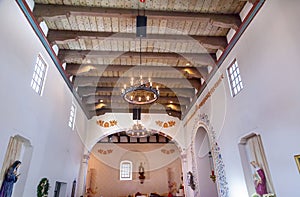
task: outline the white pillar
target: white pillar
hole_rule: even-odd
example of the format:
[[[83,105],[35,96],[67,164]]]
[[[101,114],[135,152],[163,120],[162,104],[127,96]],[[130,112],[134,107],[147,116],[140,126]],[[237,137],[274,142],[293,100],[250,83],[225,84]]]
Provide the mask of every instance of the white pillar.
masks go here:
[[[86,187],[85,189],[86,185],[86,177],[88,166],[89,155],[88,154],[84,154],[83,157],[82,162],[80,168],[79,176],[78,179],[77,196],[81,197],[81,196],[83,197],[85,195]]]
[[[184,190],[184,195],[187,196],[188,196],[187,194],[187,190],[188,188],[186,176],[187,176],[188,169],[187,158],[187,154],[185,150],[181,152],[182,169],[183,182]]]

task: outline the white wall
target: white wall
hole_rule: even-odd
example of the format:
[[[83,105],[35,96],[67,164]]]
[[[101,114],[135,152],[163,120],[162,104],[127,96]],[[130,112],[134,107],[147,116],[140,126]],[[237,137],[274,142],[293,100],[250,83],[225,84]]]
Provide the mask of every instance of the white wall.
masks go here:
[[[211,124],[217,133],[218,140],[225,165],[230,197],[247,197],[247,192],[238,147],[240,139],[251,132],[255,132],[261,134],[275,189],[277,196],[298,196],[300,192],[298,188],[300,177],[293,156],[300,153],[299,141],[300,135],[299,131],[300,125],[299,117],[300,101],[299,75],[300,71],[299,62],[300,28],[298,20],[300,16],[299,10],[300,1],[292,0],[285,1],[274,0],[266,2],[224,62],[218,72],[210,83],[207,90],[201,95],[198,104],[209,90],[215,83],[222,73],[225,77],[222,83],[203,107],[199,110],[198,114],[207,113]],[[235,98],[231,97],[226,74],[226,69],[236,57],[240,68],[244,89]],[[189,133],[186,140],[190,140],[196,115],[185,128]]]
[[[10,136],[18,134],[28,139],[33,147],[33,153],[23,196],[36,196],[36,188],[41,178],[46,177],[50,180],[50,190],[49,195],[52,196],[55,184],[55,180],[68,183],[67,190],[68,197],[70,195],[73,180],[77,178],[83,147],[82,138],[85,138],[84,134],[87,120],[80,107],[77,107],[76,126],[73,132],[68,126],[68,121],[72,100],[72,95],[50,58],[38,39],[15,1],[8,0],[4,0],[0,2],[0,14],[1,18],[0,23],[1,28],[0,37],[0,48],[1,70],[0,74],[1,92],[1,100],[0,107],[1,111],[0,120],[1,129],[0,136],[1,141],[0,146],[0,165],[2,165]],[[44,91],[41,97],[31,89],[30,84],[36,58],[40,52],[48,64],[48,71]]]
[[[246,197],[247,193],[238,147],[239,139],[250,132],[255,132],[261,134],[276,192],[278,196],[296,196],[300,194],[297,188],[300,179],[293,156],[300,153],[298,140],[300,136],[299,131],[300,91],[297,78],[300,73],[298,47],[300,43],[299,33],[300,29],[298,23],[300,2],[295,0],[282,1],[278,0],[267,1],[224,62],[219,71],[211,81],[199,99],[198,104],[222,73],[225,77],[223,81],[203,107],[197,112],[208,114],[211,124],[216,132],[225,166],[228,184],[231,197]],[[77,177],[83,149],[83,140],[87,143],[87,149],[91,148],[95,142],[103,136],[128,126],[127,118],[120,119],[126,126],[108,129],[98,128],[95,117],[87,123],[85,116],[78,106],[75,131],[71,131],[67,124],[72,100],[72,96],[57,70],[17,5],[15,1],[3,0],[0,4],[1,25],[0,48],[1,65],[0,80],[2,89],[0,105],[1,109],[0,156],[0,165],[3,161],[9,137],[18,134],[30,140],[33,147],[33,152],[25,189],[24,196],[35,196],[37,183],[43,177],[49,178],[51,186],[50,195],[53,195],[55,181],[68,182],[67,193],[71,193],[72,181]],[[29,87],[36,57],[39,52],[44,56],[49,66],[44,93],[41,98]],[[245,89],[233,99],[230,95],[225,70],[235,57],[238,61]],[[189,147],[193,134],[196,115],[187,125],[183,131],[181,123],[177,120],[176,128],[171,128],[163,131],[174,137],[182,147]],[[158,115],[151,118],[165,121],[173,118],[167,116],[163,118]],[[186,167],[187,171],[192,168],[190,155],[188,151],[187,157],[189,162]],[[151,128],[159,130],[153,121],[149,124]],[[102,119],[106,120],[110,119],[111,115],[103,115]],[[88,123],[89,136],[84,135]],[[186,116],[185,123],[189,117],[191,113]]]

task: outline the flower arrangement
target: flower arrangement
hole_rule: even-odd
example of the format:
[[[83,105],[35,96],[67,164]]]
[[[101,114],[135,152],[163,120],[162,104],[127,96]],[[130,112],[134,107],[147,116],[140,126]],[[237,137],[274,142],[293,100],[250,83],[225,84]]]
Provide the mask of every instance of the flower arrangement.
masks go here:
[[[251,197],[276,197],[276,195],[272,193],[264,194],[263,195],[263,196],[260,195],[256,193],[254,193],[254,195],[253,193]]]
[[[264,194],[263,197],[276,197],[275,194],[271,193],[267,193],[269,194]]]

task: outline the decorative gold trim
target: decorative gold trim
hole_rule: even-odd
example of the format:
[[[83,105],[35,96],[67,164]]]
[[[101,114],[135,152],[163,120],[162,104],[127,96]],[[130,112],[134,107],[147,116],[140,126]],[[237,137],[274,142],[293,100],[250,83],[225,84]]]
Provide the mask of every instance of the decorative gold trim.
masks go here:
[[[208,92],[198,105],[196,106],[195,110],[185,123],[184,125],[185,127],[188,123],[196,113],[206,102],[212,95],[215,91],[222,81],[224,77],[223,73],[219,78],[218,80]]]
[[[99,149],[97,152],[104,155],[110,154],[114,151],[112,149],[102,150],[104,149]]]
[[[112,127],[117,125],[117,121],[115,120],[108,121],[98,120],[97,123],[98,125],[105,128]]]
[[[167,128],[175,126],[176,122],[174,121],[169,121],[165,122],[159,121],[154,122],[159,126],[165,128]]]

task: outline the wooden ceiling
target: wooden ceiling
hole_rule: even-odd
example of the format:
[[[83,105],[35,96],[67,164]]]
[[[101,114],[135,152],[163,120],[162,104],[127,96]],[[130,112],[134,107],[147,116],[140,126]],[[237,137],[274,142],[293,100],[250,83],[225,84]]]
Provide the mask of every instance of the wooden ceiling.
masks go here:
[[[133,107],[124,101],[121,95],[121,90],[125,82],[128,86],[131,77],[138,78],[141,73],[145,79],[150,78],[154,85],[159,85],[160,95],[158,101],[151,105],[142,106],[142,113],[165,113],[180,118],[185,114],[216,66],[217,58],[216,51],[224,51],[228,44],[226,37],[230,29],[238,30],[242,23],[239,14],[247,2],[247,0],[148,0],[144,3],[137,0],[35,0],[35,6],[33,12],[34,16],[38,22],[44,21],[49,28],[47,39],[51,45],[57,45],[59,49],[58,56],[61,63],[65,63],[65,70],[88,112],[90,117],[97,115],[102,115],[109,112],[131,112]],[[136,15],[147,15],[147,37],[141,39],[136,37]]]

